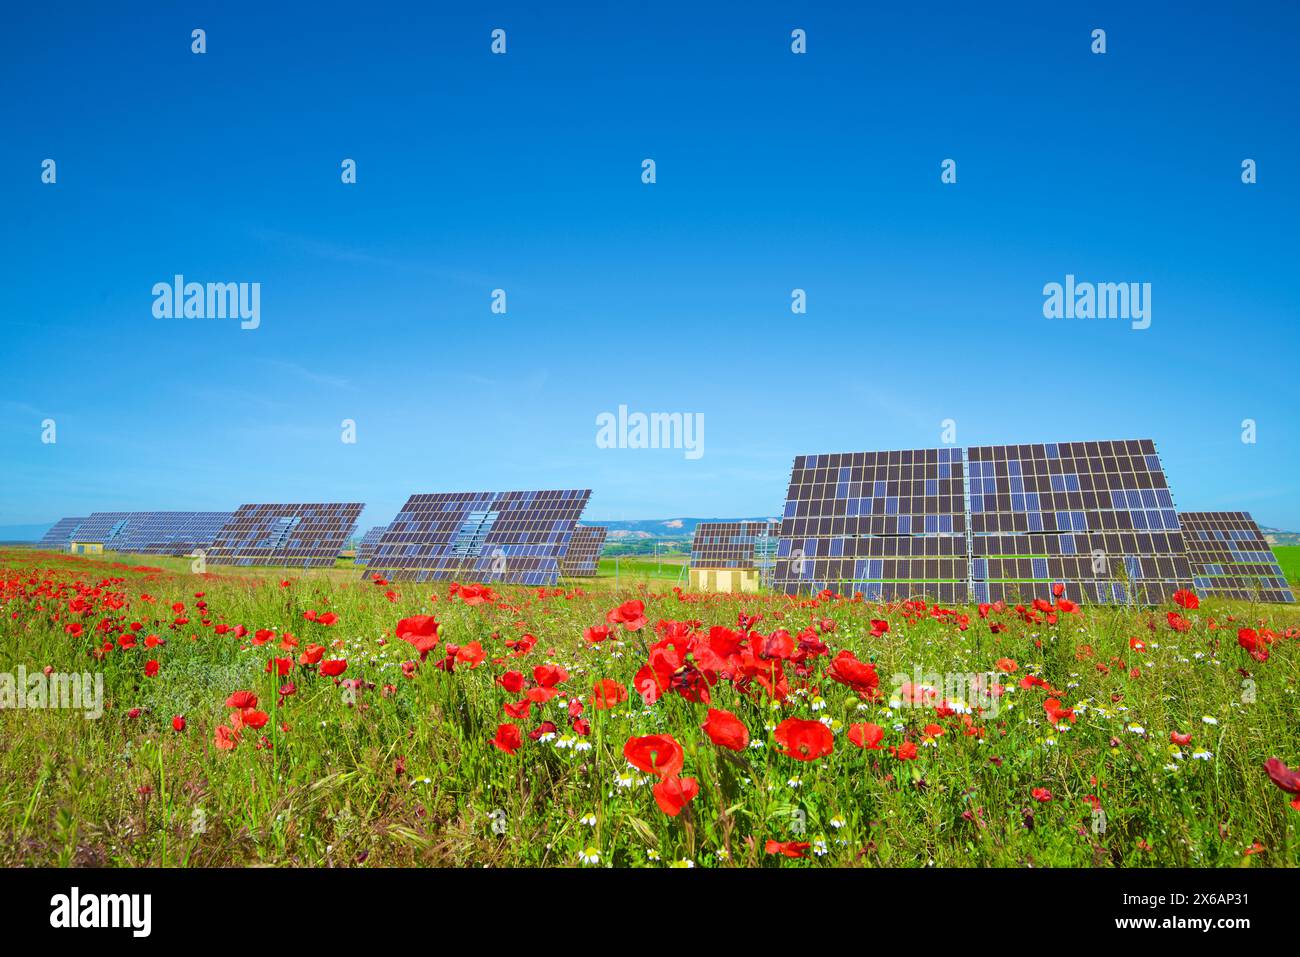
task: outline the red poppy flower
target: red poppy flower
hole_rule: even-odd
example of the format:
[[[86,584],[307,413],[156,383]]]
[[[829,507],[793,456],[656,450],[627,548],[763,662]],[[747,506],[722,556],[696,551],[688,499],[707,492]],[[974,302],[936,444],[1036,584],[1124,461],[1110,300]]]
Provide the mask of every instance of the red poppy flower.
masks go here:
[[[239,738],[238,732],[225,725],[218,725],[215,730],[214,735],[214,746],[220,750],[233,750],[238,742]]]
[[[319,670],[321,675],[327,677],[336,677],[344,672],[347,667],[347,661],[343,659],[331,659],[320,663]]]
[[[1171,742],[1180,746],[1186,746],[1190,744],[1192,740],[1192,736],[1190,733],[1184,734],[1174,731],[1170,735]]]
[[[439,639],[439,624],[433,616],[427,615],[417,615],[399,620],[395,629],[395,633],[398,638],[411,644],[423,656],[437,644]]]
[[[309,644],[299,658],[300,664],[307,665],[314,665],[321,661],[326,650],[323,646],[316,644]]]
[[[895,747],[891,746],[890,751],[898,760],[916,760],[918,757],[918,750],[917,745],[913,742],[909,741]]]
[[[859,661],[851,651],[842,650],[833,660],[826,673],[829,678],[847,686],[861,694],[870,694],[879,686],[879,679],[873,664]]]
[[[656,734],[647,736],[629,738],[624,747],[624,756],[631,764],[644,772],[654,774],[662,778],[678,774],[684,766],[684,752],[681,746],[670,734]]]
[[[996,667],[999,672],[1007,674],[1011,674],[1018,670],[1018,663],[1012,659],[1004,657],[996,661]]]
[[[612,634],[612,629],[606,625],[588,627],[584,631],[584,637],[588,642],[595,643],[599,643],[605,641]]]
[[[811,845],[810,843],[794,841],[780,842],[768,838],[765,844],[765,852],[770,855],[778,854],[791,858],[804,858]]]
[[[644,603],[640,600],[630,600],[609,611],[605,617],[608,624],[622,624],[626,630],[635,631],[640,629],[648,622],[644,612]]]
[[[256,707],[258,700],[257,696],[250,691],[240,690],[230,695],[226,701],[226,706],[231,708],[242,709]]]
[[[248,708],[240,712],[240,718],[243,725],[256,730],[261,728],[268,722],[268,716],[265,712],[252,708]]]
[[[737,716],[727,710],[708,708],[706,722],[701,726],[715,745],[737,751],[741,751],[748,746],[750,737],[746,726]]]
[[[567,680],[568,674],[564,668],[558,665],[541,665],[534,668],[533,675],[538,684],[545,688],[552,688],[557,684]]]
[[[172,719],[172,725],[175,731],[182,732],[186,729],[186,721],[183,716],[177,715]]]
[[[695,798],[699,791],[698,782],[693,778],[682,778],[674,774],[664,778],[653,786],[653,795],[660,809],[670,817],[678,816],[685,805]]]
[[[486,659],[486,655],[479,641],[472,641],[460,646],[457,650],[455,656],[457,662],[468,665],[472,669],[479,667]]]
[[[1270,778],[1276,786],[1288,793],[1300,795],[1300,768],[1292,770],[1282,761],[1274,756],[1265,761],[1265,768]]]
[[[1195,610],[1199,608],[1199,598],[1194,592],[1184,589],[1175,592],[1172,598],[1174,603],[1188,610]]]
[[[610,710],[628,698],[627,689],[620,683],[611,679],[602,679],[594,684],[592,706],[597,710]]]
[[[269,674],[274,670],[278,677],[284,677],[288,675],[292,669],[293,665],[293,659],[286,657],[273,657],[267,661],[265,671]]]
[[[160,667],[158,660],[149,660],[145,666],[145,675],[150,678],[155,677],[159,673]]]
[[[797,760],[810,761],[831,754],[834,746],[833,734],[828,727],[819,721],[801,719],[791,717],[781,722],[774,731],[774,738],[783,748],[782,753]]]
[[[1050,790],[1045,788],[1040,787],[1033,789],[1031,793],[1033,798],[1037,801],[1044,803],[1050,802],[1053,796]]]
[[[880,743],[884,735],[884,728],[874,723],[857,723],[849,725],[848,738],[856,747],[876,750],[880,750]]]
[[[501,677],[497,679],[499,684],[511,694],[518,694],[523,687],[525,679],[523,674],[518,671],[507,671]]]
[[[496,735],[490,743],[507,754],[514,754],[522,746],[522,736],[519,728],[515,724],[504,723],[499,725]]]

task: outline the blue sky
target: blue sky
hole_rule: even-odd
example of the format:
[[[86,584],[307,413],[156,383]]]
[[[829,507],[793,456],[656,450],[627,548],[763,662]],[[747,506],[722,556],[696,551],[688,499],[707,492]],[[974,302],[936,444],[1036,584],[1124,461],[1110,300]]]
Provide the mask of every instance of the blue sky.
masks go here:
[[[0,380],[0,524],[36,523],[99,509],[230,509],[245,501],[365,500],[364,524],[386,522],[411,492],[590,486],[589,519],[777,514],[796,453],[938,446],[941,421],[955,419],[959,444],[1154,437],[1181,509],[1249,509],[1263,525],[1300,529],[1300,432],[1294,404],[1300,203],[1295,4],[1008,4],[993,12],[971,4],[595,4],[563,11],[535,4],[381,5],[222,2],[131,12],[102,5],[7,8],[0,36],[2,260]],[[261,282],[261,325],[153,318],[151,288],[179,273],[194,281]],[[1042,287],[1070,273],[1082,280],[1152,283],[1152,323],[1044,319]],[[596,416],[618,409],[704,414],[706,453],[596,447]],[[807,290],[808,314],[790,313],[791,289]],[[807,29],[808,54],[789,52],[793,28]],[[1258,184],[1240,183],[1242,159],[1258,161]],[[207,30],[207,54],[190,53],[192,28]],[[340,183],[342,159],[357,160],[358,183]],[[507,30],[506,56],[488,50],[495,27]],[[506,289],[508,314],[490,312],[492,289]],[[939,182],[943,159],[957,160],[958,183]],[[1089,52],[1095,27],[1107,30],[1107,54]],[[57,184],[40,183],[44,158],[57,160]],[[356,420],[357,443],[339,441],[343,418]],[[642,159],[657,161],[657,183],[641,183]],[[40,442],[45,418],[56,420],[57,443]],[[1245,418],[1257,422],[1257,443],[1240,441]]]

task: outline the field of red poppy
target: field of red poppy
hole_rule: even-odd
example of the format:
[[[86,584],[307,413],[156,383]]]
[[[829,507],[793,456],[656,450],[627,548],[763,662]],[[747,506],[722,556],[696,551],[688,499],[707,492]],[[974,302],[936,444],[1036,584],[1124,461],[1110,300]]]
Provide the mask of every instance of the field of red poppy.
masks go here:
[[[687,595],[663,583],[613,592],[606,582],[561,589],[393,583],[294,574],[210,575],[15,549],[0,552],[0,865],[587,866],[1293,866],[1300,862],[1299,614],[1290,608],[1205,603],[1186,593],[1162,609],[1076,607],[1065,593],[1049,604],[947,608],[919,602],[883,606],[845,597]],[[60,675],[88,675],[79,707],[54,708]],[[102,680],[102,708],[89,690]]]

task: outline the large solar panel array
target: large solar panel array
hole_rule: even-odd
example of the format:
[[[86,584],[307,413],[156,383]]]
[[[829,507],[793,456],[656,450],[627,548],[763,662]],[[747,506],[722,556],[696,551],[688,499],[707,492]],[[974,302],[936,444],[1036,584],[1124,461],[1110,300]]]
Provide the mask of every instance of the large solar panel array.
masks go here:
[[[560,574],[566,577],[594,577],[597,573],[599,557],[607,536],[608,528],[601,526],[589,526],[579,525],[574,528],[573,535],[566,553],[560,562]]]
[[[411,497],[380,539],[365,575],[378,574],[391,580],[425,581],[461,578],[533,585],[554,585],[558,578],[560,561],[565,557],[577,522],[590,496],[590,490],[566,490],[418,494]]]
[[[969,572],[963,486],[965,472],[961,448],[809,455],[795,458],[782,522],[773,585],[788,594],[829,588],[860,593],[872,600],[891,600],[927,594],[947,603],[965,599],[968,590]]]
[[[799,456],[795,461],[782,527],[775,578],[777,588],[792,593],[830,588],[885,600],[927,596],[942,602],[1051,599],[1053,586],[1061,582],[1074,600],[1160,602],[1192,583],[1178,518],[1154,444],[1148,439]]]
[[[230,521],[234,512],[214,512],[164,511],[131,513],[125,525],[113,541],[114,550],[129,553],[163,555],[186,555],[198,550],[209,548],[222,528]]]
[[[769,563],[776,548],[781,523],[771,521],[751,522],[702,522],[697,525],[693,535],[690,568],[731,568],[750,569],[759,568]]]
[[[352,535],[363,507],[362,503],[298,503],[292,504],[243,504],[218,534],[207,554],[207,560],[210,564],[248,566],[259,565],[309,567],[331,567]]]
[[[382,535],[386,530],[388,526],[374,526],[367,531],[357,546],[353,563],[363,565],[368,564]]]
[[[42,549],[51,549],[66,550],[74,534],[79,526],[86,521],[86,517],[64,517],[54,524],[45,534],[35,547]]]
[[[1293,602],[1295,598],[1274,553],[1251,515],[1246,512],[1184,512],[1179,515],[1194,588],[1201,596],[1233,598],[1271,602]]]

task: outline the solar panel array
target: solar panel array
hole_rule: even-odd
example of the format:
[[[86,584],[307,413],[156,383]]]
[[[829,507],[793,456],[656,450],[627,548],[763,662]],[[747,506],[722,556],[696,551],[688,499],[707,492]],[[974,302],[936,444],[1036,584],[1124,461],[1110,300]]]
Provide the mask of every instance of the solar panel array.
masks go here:
[[[1194,588],[1198,595],[1275,602],[1293,602],[1295,598],[1273,551],[1251,515],[1246,512],[1184,512],[1179,515]]]
[[[67,548],[77,528],[86,521],[86,517],[64,517],[55,523],[45,534],[35,547],[42,549],[56,549],[63,550]]]
[[[1074,600],[1160,602],[1192,583],[1179,521],[1154,444],[1148,439],[799,456],[795,461],[782,526],[775,582],[787,594],[829,588],[883,601],[927,596],[942,602],[1051,599],[1054,584],[1062,584]]]
[[[693,534],[690,568],[730,568],[755,569],[769,563],[777,544],[780,523],[772,521],[750,521],[746,522],[702,522],[697,525]]]
[[[608,528],[601,526],[587,526],[579,525],[574,528],[573,535],[566,553],[560,562],[560,574],[566,577],[594,577],[597,573],[599,557],[607,536]]]
[[[782,519],[773,586],[790,594],[832,587],[847,592],[859,592],[872,600],[891,600],[926,594],[948,603],[966,598],[969,576],[963,485],[965,474],[962,450],[953,448],[797,456],[795,460]]]
[[[132,514],[128,512],[93,512],[82,523],[70,540],[81,543],[99,543],[107,548],[124,528]]]
[[[560,563],[567,553],[577,522],[590,496],[590,490],[566,490],[413,494],[379,540],[366,575],[378,574],[391,580],[426,581],[466,578],[533,585],[554,585],[558,579]]]
[[[374,554],[375,547],[388,526],[374,526],[367,531],[357,546],[354,560],[355,564],[366,565]]]
[[[131,513],[124,527],[113,539],[113,548],[118,551],[141,554],[164,555],[186,555],[198,550],[205,550],[211,546],[219,532],[233,518],[234,512],[163,511]]]
[[[261,565],[307,567],[331,567],[352,535],[363,507],[363,503],[295,503],[291,504],[245,504],[240,506],[218,534],[207,554],[209,563],[244,566]]]

